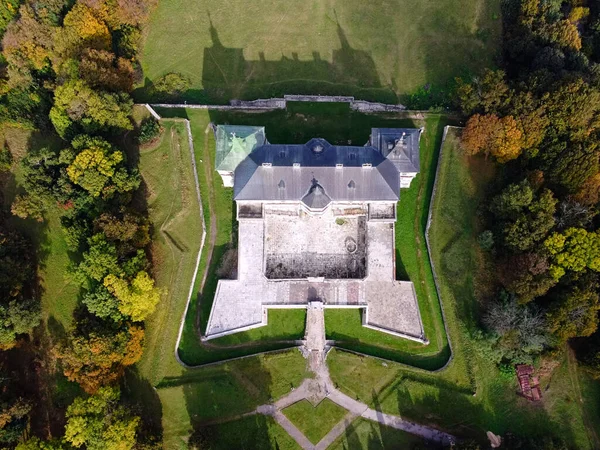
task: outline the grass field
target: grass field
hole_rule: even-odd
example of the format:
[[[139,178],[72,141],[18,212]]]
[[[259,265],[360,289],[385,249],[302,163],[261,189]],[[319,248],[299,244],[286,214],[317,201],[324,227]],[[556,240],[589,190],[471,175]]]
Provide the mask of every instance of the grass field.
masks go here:
[[[12,224],[27,235],[38,252],[39,272],[43,318],[51,330],[62,333],[61,329],[68,329],[72,321],[72,314],[78,300],[79,286],[74,282],[69,274],[70,259],[60,223],[60,211],[56,208],[50,207],[46,213],[44,223],[39,223],[33,220],[23,220],[13,216],[10,220]],[[29,150],[45,147],[59,148],[62,144],[58,138],[51,135],[47,136],[37,131],[6,126],[0,131],[4,146],[8,147],[13,155],[13,169],[11,178],[3,182],[2,192],[5,208],[9,209],[14,197],[23,190],[21,186],[23,176],[19,163]]]
[[[270,417],[256,415],[234,421],[203,427],[192,437],[191,445],[196,445],[201,449],[207,448],[214,450],[248,449],[299,450],[298,444]]]
[[[593,392],[595,384],[578,371],[576,362],[564,355],[555,371],[541,379],[545,399],[539,404],[532,404],[514,394],[517,389],[516,380],[503,380],[494,364],[480,355],[468,337],[467,328],[473,323],[480,300],[489,294],[487,286],[494,286],[487,257],[480,252],[476,241],[479,230],[475,212],[494,173],[494,165],[482,159],[467,159],[458,149],[454,131],[450,131],[443,150],[430,237],[432,248],[432,258],[437,268],[447,321],[453,346],[454,359],[447,368],[438,375],[366,358],[361,358],[339,351],[330,354],[328,360],[333,381],[348,394],[360,399],[385,412],[399,414],[407,418],[440,426],[462,436],[474,437],[484,442],[486,430],[502,435],[508,431],[525,436],[557,436],[566,440],[570,448],[586,449],[597,448],[593,432],[599,425],[593,397],[584,400],[582,392]]]
[[[415,436],[393,428],[380,425],[362,418],[358,418],[347,427],[345,433],[335,442],[329,448],[329,450],[365,449],[434,449],[438,447]]]
[[[331,401],[325,398],[315,407],[307,400],[302,400],[284,409],[282,412],[313,444],[317,444],[332,428],[346,416],[347,411]]]
[[[401,0],[395,2],[350,0],[310,0],[306,1],[258,0],[249,4],[241,0],[215,1],[208,4],[186,0],[159,1],[158,8],[154,11],[141,58],[146,88],[165,73],[178,72],[190,79],[192,85],[183,98],[196,102],[226,102],[232,98],[251,99],[298,93],[352,95],[358,98],[391,102],[406,102],[409,95],[428,85],[431,93],[444,89],[457,76],[475,73],[494,64],[494,57],[498,51],[501,25],[499,0],[464,0],[459,5],[453,0],[440,0],[433,2]],[[148,89],[141,89],[136,92],[138,99],[147,99]]]

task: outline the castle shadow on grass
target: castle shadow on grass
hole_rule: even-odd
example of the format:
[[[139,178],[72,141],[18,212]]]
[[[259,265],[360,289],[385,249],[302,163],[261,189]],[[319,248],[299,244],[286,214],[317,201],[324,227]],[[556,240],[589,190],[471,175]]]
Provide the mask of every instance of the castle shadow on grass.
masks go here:
[[[281,97],[286,94],[299,94],[343,96],[354,96],[359,99],[395,104],[399,101],[392,86],[386,86],[381,83],[374,60],[368,52],[352,48],[342,27],[337,23],[337,32],[341,47],[333,50],[331,62],[322,58],[319,52],[313,52],[311,60],[301,60],[294,51],[291,58],[283,55],[277,60],[266,60],[264,52],[259,52],[259,60],[246,60],[243,48],[231,48],[224,46],[219,37],[218,32],[211,22],[210,26],[211,46],[204,49],[203,60],[202,89],[190,89],[180,95],[172,96],[157,95],[150,80],[146,78],[144,87],[137,89],[134,93],[135,100],[151,102],[179,102],[221,104],[227,104],[231,99],[250,100],[261,98]]]

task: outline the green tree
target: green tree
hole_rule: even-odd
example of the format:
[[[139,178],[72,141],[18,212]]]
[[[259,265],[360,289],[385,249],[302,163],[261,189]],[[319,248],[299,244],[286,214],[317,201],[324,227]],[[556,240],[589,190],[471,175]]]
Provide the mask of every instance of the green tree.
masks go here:
[[[13,215],[23,219],[32,218],[39,222],[44,220],[43,214],[45,210],[44,203],[42,199],[38,197],[27,194],[20,194],[15,197],[11,206],[11,211]]]
[[[66,413],[67,423],[65,429],[65,440],[76,448],[84,446],[88,450],[125,450],[132,449],[136,442],[136,433],[140,420],[138,416],[132,416],[124,406],[119,405],[120,392],[117,388],[103,387],[98,390],[96,394],[86,398],[77,397],[68,408]]]
[[[558,134],[567,132],[576,137],[583,137],[587,136],[594,125],[594,120],[598,111],[600,110],[600,92],[581,78],[566,78],[554,85],[545,103],[547,108],[548,119]]]
[[[462,111],[466,114],[471,114],[474,112],[482,112],[486,114],[499,114],[510,101],[513,93],[506,82],[504,72],[500,70],[494,71],[486,69],[482,77],[473,79],[471,83],[466,83],[460,78],[457,79],[457,95]]]
[[[118,299],[108,291],[108,289],[102,285],[99,284],[94,286],[87,292],[83,296],[82,301],[91,313],[101,318],[109,318],[116,322],[122,321],[125,317],[119,310],[120,303]]]
[[[509,185],[497,196],[492,199],[490,211],[499,219],[498,228],[504,244],[512,251],[527,251],[543,240],[555,225],[555,216],[557,200],[548,188],[535,193],[528,180]]]
[[[39,324],[41,320],[41,314],[39,302],[32,300],[13,300],[7,303],[0,303],[0,349],[5,350],[15,346],[18,335],[30,334],[35,326]]]
[[[550,268],[551,273],[556,280],[560,279],[568,270],[575,272],[582,272],[588,269],[598,272],[600,269],[600,235],[596,232],[589,232],[582,228],[570,228],[561,233],[555,232],[545,240],[544,245],[551,256],[552,264]]]
[[[81,284],[85,284],[90,280],[94,280],[101,283],[108,274],[121,274],[122,270],[120,267],[117,255],[117,251],[115,245],[107,241],[106,236],[99,232],[88,239],[89,246],[89,250],[83,254],[83,258],[76,271],[76,277]]]
[[[54,96],[55,103],[50,112],[50,118],[58,134],[65,139],[80,133],[88,134],[103,131],[119,132],[133,128],[129,117],[131,113],[133,104],[131,98],[125,93],[111,93],[93,90],[82,80],[71,80],[56,88]]]
[[[64,448],[62,442],[58,440],[44,441],[34,436],[33,436],[25,441],[21,442],[16,446],[15,450],[63,450]]]
[[[79,152],[71,164],[67,168],[67,172],[71,181],[76,184],[79,185],[95,197],[99,196],[114,175],[116,166],[124,160],[122,152],[113,150],[111,145],[107,142],[100,138],[80,137],[77,140],[85,140],[85,142],[75,141],[75,145],[79,147],[84,147]]]
[[[569,291],[562,293],[550,308],[548,315],[548,325],[551,332],[556,336],[563,341],[576,337],[582,337],[589,336],[597,330],[598,324],[598,312],[600,309],[599,297],[593,286],[589,286],[584,289],[576,287]]]

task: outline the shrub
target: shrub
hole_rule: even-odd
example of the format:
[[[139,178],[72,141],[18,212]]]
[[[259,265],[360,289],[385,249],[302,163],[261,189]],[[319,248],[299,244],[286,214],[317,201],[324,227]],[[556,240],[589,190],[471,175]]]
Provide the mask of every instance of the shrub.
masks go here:
[[[161,131],[160,123],[153,118],[149,118],[144,120],[140,127],[139,133],[137,139],[139,144],[145,144],[150,142],[157,138]]]
[[[499,365],[499,371],[502,378],[508,379],[512,379],[515,377],[516,373],[514,366],[511,364],[506,364],[504,363]]]
[[[488,230],[486,230],[479,235],[478,239],[478,243],[483,250],[488,251],[492,249],[494,245],[494,237],[492,231]]]
[[[10,151],[6,148],[2,148],[1,150],[0,148],[0,172],[6,172],[10,170],[12,163],[12,155]]]
[[[168,73],[157,80],[153,87],[154,92],[159,97],[176,97],[187,91],[190,85],[190,80],[182,75],[177,73]]]

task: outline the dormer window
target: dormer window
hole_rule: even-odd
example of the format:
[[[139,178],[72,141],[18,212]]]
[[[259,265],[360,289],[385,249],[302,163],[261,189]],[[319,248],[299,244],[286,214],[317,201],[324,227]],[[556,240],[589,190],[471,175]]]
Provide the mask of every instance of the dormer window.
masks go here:
[[[270,168],[272,167],[272,163],[263,162],[262,165],[262,167],[266,168]]]
[[[352,179],[348,184],[348,188],[350,189],[354,189],[356,188],[356,184]]]
[[[299,163],[293,163],[293,168],[295,169],[299,169],[301,166],[301,164]]]
[[[343,168],[343,164],[336,164],[336,169],[341,169]]]
[[[370,163],[363,163],[362,166],[363,169],[368,169],[372,168],[372,164]]]
[[[285,184],[284,180],[280,180],[280,182],[278,184],[278,188],[281,190],[285,189]]]

